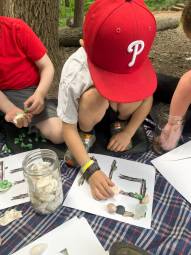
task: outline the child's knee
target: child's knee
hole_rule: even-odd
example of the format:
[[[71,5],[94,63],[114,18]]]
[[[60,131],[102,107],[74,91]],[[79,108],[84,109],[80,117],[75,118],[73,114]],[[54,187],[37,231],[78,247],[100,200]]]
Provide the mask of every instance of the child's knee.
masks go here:
[[[60,119],[56,118],[50,118],[36,125],[37,127],[45,138],[49,140],[53,143],[55,144],[59,144],[64,142],[63,134],[63,130],[62,121]]]
[[[143,102],[144,101],[137,101],[139,102],[128,103],[124,103],[118,104],[118,111],[120,116],[125,118],[128,117],[135,112],[138,108]]]
[[[92,108],[96,109],[101,108],[106,110],[109,106],[109,104],[108,100],[101,96],[98,91],[94,88],[92,88],[83,93],[83,94],[80,99],[80,108],[84,110],[88,110]]]

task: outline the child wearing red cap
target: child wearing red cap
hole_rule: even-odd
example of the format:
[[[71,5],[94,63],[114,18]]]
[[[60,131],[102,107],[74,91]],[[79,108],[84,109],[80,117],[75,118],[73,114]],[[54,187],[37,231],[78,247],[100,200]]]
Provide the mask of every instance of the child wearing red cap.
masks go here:
[[[45,47],[40,40],[28,25],[19,19],[1,16],[0,17],[0,112],[4,112],[6,121],[11,122],[19,128],[26,127],[30,124],[36,126],[46,138],[50,139],[52,142],[59,143],[63,142],[62,127],[62,123],[56,113],[56,107],[47,100],[45,98],[51,85],[54,73],[54,68],[51,61],[47,55]]]
[[[170,150],[176,147],[178,143],[182,133],[182,130],[184,117],[191,103],[191,71],[186,72],[181,78],[173,95],[170,106],[170,109],[168,122],[164,128],[161,134],[159,142],[161,147],[166,151]],[[187,37],[191,39],[191,0],[189,0],[186,5],[183,11],[182,16],[182,22],[184,31],[187,36]]]
[[[57,114],[63,120],[63,132],[65,141],[72,154],[80,166],[84,177],[89,183],[91,188],[92,194],[95,199],[106,199],[114,195],[112,189],[114,185],[110,179],[101,171],[97,162],[90,158],[85,148],[88,139],[92,145],[96,137],[91,132],[93,128],[103,117],[108,107],[119,113],[119,120],[129,120],[128,123],[122,131],[112,136],[107,147],[108,150],[118,152],[127,150],[133,136],[144,120],[151,108],[152,104],[152,97],[157,85],[156,75],[148,57],[149,52],[155,36],[156,30],[156,23],[154,18],[142,0],[134,0],[130,1],[118,0],[114,1],[106,0],[100,0],[95,2],[91,6],[86,16],[83,29],[84,46],[79,49],[66,61],[62,72],[59,90]],[[83,132],[78,133],[77,123]]]

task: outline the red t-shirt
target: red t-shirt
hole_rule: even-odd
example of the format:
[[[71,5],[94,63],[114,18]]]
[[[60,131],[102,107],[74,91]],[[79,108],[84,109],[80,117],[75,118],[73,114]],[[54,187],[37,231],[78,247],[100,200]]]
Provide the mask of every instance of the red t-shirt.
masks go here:
[[[27,24],[23,21],[19,19],[12,18],[0,16],[0,90],[14,89],[19,90],[28,87],[36,85],[37,86],[40,78],[38,69],[34,62],[42,58],[46,52],[46,48],[37,36]]]

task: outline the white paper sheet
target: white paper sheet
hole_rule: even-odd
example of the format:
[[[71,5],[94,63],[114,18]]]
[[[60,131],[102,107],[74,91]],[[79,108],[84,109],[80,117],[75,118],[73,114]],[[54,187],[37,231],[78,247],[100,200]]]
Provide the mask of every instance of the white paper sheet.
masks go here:
[[[138,203],[138,200],[120,194],[106,201],[97,201],[93,199],[89,186],[86,182],[79,187],[78,182],[80,175],[77,176],[63,204],[65,206],[77,209],[105,217],[124,222],[145,228],[151,228],[152,210],[153,199],[155,178],[155,170],[153,166],[148,165],[128,160],[122,159],[96,154],[91,154],[97,159],[101,169],[108,175],[110,170],[111,164],[114,159],[117,161],[117,169],[113,175],[112,181],[121,189],[128,192],[135,192],[139,193],[140,189],[140,183],[131,182],[129,181],[120,179],[119,176],[120,174],[127,175],[133,177],[142,178],[146,180],[147,188],[146,194],[148,194],[150,199],[148,206],[148,210],[145,218],[140,219],[136,220],[132,218],[122,216],[118,214],[111,214],[107,212],[106,207],[107,203],[113,203],[116,205],[122,205],[126,207],[126,211],[134,211],[135,207]]]
[[[20,199],[12,200],[12,198],[21,194],[25,194],[28,193],[28,186],[26,182],[21,183],[16,185],[13,185],[8,191],[0,192],[0,210],[30,201],[29,197],[24,198]],[[24,179],[23,171],[21,171],[14,173],[9,172],[14,169],[21,168],[23,160],[25,157],[29,152],[28,150],[27,152],[21,153],[6,157],[0,160],[4,162],[4,180],[8,180],[14,184],[15,181],[19,181]]]
[[[61,225],[35,241],[31,243],[25,247],[14,253],[13,255],[30,255],[31,248],[39,244],[43,243],[48,244],[47,250],[42,255],[57,255],[57,254],[61,255],[60,251],[64,250],[66,248],[68,251],[69,255],[104,255],[108,254],[101,245],[90,226],[84,217],[79,219],[75,217]]]
[[[191,141],[190,141],[163,155],[153,160],[152,161],[153,164],[159,171],[167,180],[183,197],[187,199],[187,201],[191,203],[191,187],[190,183],[191,177]]]

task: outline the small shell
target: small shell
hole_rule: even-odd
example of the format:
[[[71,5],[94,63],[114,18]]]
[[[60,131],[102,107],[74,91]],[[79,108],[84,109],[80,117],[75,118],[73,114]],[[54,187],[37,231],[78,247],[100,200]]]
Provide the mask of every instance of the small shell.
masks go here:
[[[118,195],[120,191],[119,187],[115,185],[116,186],[111,187],[111,189],[115,195]]]
[[[113,203],[109,203],[107,206],[107,211],[112,214],[113,213],[115,213],[117,208]]]
[[[47,249],[48,245],[45,243],[41,243],[39,244],[38,244],[30,249],[30,255],[43,255],[44,251]]]
[[[148,204],[150,200],[149,197],[148,193],[147,195],[144,195],[146,196],[142,199],[141,204]]]

